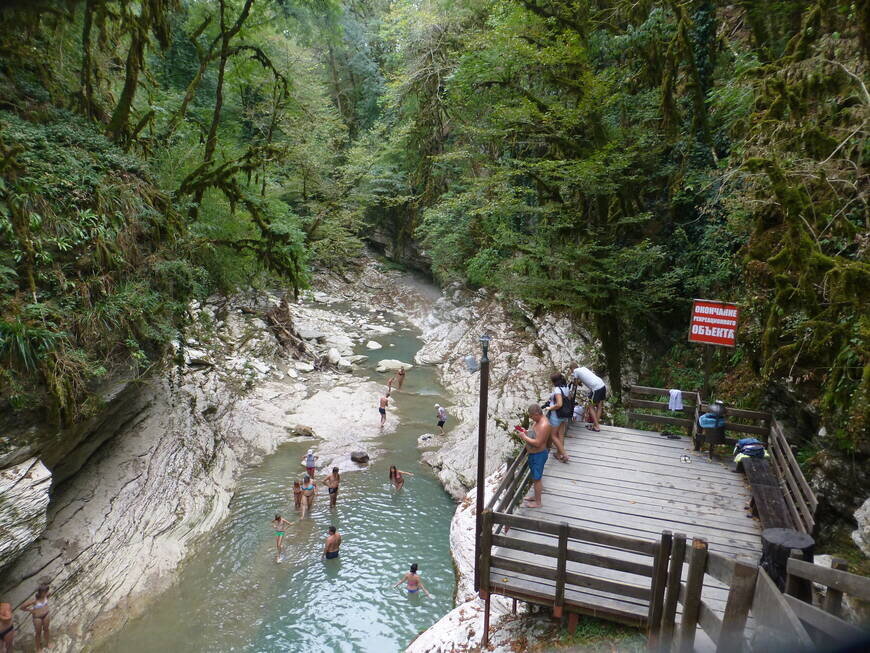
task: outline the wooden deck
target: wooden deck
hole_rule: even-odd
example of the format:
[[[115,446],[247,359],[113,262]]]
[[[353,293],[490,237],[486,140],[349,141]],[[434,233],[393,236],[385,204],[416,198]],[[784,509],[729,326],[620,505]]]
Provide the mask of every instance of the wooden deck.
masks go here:
[[[756,563],[760,557],[760,525],[745,509],[751,497],[742,475],[733,472],[730,460],[709,461],[706,456],[692,450],[691,439],[670,440],[658,433],[603,425],[599,434],[572,424],[565,445],[571,461],[563,464],[551,455],[544,470],[542,509],[516,508],[515,515],[648,541],[659,542],[663,529],[708,540],[710,551]],[[611,618],[638,626],[646,625],[650,597],[651,557],[599,544],[570,540],[571,551],[623,560],[622,570],[568,560],[566,572],[600,579],[595,587],[566,587],[565,608],[571,611]],[[512,571],[493,566],[489,577],[491,592],[533,601],[536,596],[552,601],[556,581],[517,571],[525,564],[555,568],[556,560],[547,556],[496,546],[492,556],[514,560]],[[714,581],[704,584],[703,599],[721,618],[727,596],[727,587]],[[515,527],[500,535],[554,547],[557,537]],[[620,594],[606,592],[607,581],[620,583]],[[698,637],[697,648],[703,651],[705,637]],[[692,462],[681,462],[682,455],[689,455]]]

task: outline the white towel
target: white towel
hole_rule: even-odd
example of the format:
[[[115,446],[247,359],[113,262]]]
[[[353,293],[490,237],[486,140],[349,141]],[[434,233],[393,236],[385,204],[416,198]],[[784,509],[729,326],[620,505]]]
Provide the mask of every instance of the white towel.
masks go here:
[[[668,409],[673,411],[683,410],[682,395],[681,390],[677,389],[669,389],[669,396]]]

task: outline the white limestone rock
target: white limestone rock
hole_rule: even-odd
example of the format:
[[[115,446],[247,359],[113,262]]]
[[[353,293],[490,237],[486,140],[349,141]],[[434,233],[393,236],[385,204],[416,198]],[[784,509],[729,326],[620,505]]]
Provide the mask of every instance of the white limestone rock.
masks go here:
[[[376,341],[371,340],[366,343],[366,345],[367,349],[372,350],[378,350],[382,348],[382,345]]]
[[[9,563],[39,537],[46,527],[51,481],[51,473],[39,459],[33,457],[18,464],[0,470],[0,549],[0,569]]]
[[[376,371],[379,372],[396,371],[403,368],[406,370],[410,369],[414,367],[412,364],[393,359],[386,359],[379,362]]]
[[[327,358],[330,363],[334,365],[337,365],[341,359],[341,355],[337,348],[332,347],[327,352]]]
[[[858,526],[856,530],[852,532],[852,538],[855,543],[862,551],[866,556],[870,556],[870,498],[867,498],[859,509],[855,511],[854,516]]]

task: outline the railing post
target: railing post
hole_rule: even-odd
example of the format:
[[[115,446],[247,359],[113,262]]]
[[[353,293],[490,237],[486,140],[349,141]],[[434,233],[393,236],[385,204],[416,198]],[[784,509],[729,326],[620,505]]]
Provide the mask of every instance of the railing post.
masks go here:
[[[659,625],[662,613],[663,599],[666,586],[666,579],[669,559],[672,551],[672,532],[664,529],[657,547],[653,564],[653,575],[651,583],[651,593],[647,620],[648,642],[648,650],[657,650]]]
[[[693,539],[686,585],[685,600],[683,604],[683,610],[680,628],[680,635],[678,653],[692,653],[694,646],[694,641],[699,617],[704,575],[706,570],[708,544],[705,540],[697,537]]]
[[[484,510],[482,516],[482,525],[480,553],[480,576],[479,597],[488,600],[490,587],[490,565],[492,542],[492,537],[493,515],[491,510]]]
[[[554,618],[561,618],[563,614],[566,575],[567,569],[567,550],[569,526],[567,522],[561,522],[559,528],[558,551],[556,577],[555,597],[553,611]]]
[[[823,603],[823,609],[834,616],[841,617],[842,609],[842,601],[843,593],[831,587],[827,587]],[[847,563],[843,559],[837,558],[833,558],[831,564],[832,569],[847,571],[848,567]]]
[[[729,588],[729,592],[722,621],[722,626],[719,640],[717,644],[717,652],[728,653],[742,650],[743,634],[749,611],[752,604],[758,572],[758,567],[738,561],[736,561]]]
[[[680,532],[674,535],[669,568],[667,574],[667,592],[665,596],[660,628],[659,643],[659,651],[671,651],[675,627],[676,612],[682,581],[682,573],[686,551],[686,536]]]

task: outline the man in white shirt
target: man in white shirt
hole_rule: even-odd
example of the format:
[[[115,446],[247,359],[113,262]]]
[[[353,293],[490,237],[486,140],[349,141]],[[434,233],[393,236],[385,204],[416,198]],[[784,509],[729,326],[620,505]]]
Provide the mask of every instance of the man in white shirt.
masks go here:
[[[603,380],[586,367],[577,365],[573,371],[572,376],[574,380],[575,388],[581,383],[589,389],[589,395],[592,404],[589,410],[593,423],[591,426],[587,425],[589,429],[597,432],[600,431],[600,420],[603,410],[603,402],[606,397],[606,387]]]

